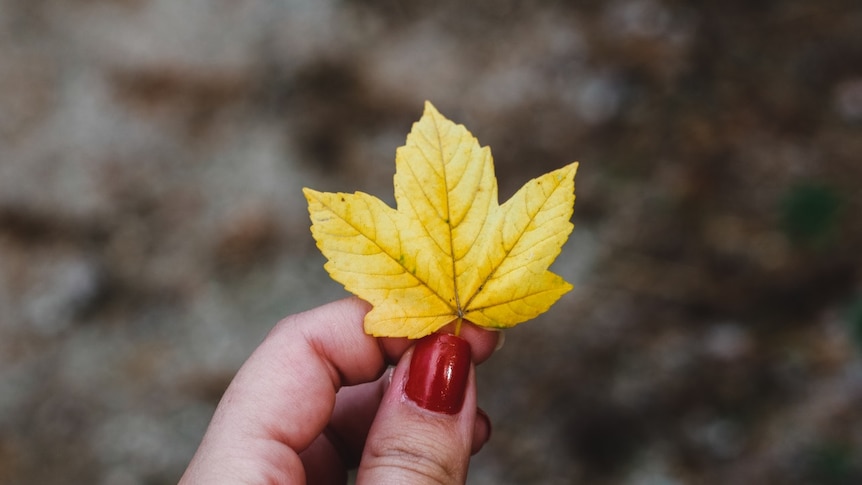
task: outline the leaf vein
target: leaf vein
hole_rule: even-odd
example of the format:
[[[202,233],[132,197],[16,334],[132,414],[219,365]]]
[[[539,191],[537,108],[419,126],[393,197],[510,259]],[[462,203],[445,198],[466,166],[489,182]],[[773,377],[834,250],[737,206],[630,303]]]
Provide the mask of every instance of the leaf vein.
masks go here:
[[[559,182],[552,191],[551,195],[548,196],[529,217],[527,222],[514,240],[512,246],[507,249],[503,247],[504,255],[486,276],[478,288],[484,288],[486,284],[494,278],[497,272],[505,261],[510,257],[511,252],[517,245],[527,232],[529,227],[539,213],[541,213],[546,203],[548,203],[552,195],[561,184]],[[474,292],[464,306],[468,309],[470,304],[481,291],[481,290]]]
[[[400,260],[400,258],[396,257],[388,251],[375,240],[368,237],[362,229],[351,221],[337,214],[333,209],[333,207],[320,200],[318,201],[334,215],[342,220],[351,227],[359,234],[370,241],[374,245],[378,247],[382,252],[404,269],[405,273],[409,274],[415,279],[423,285],[435,296],[446,305],[451,307],[445,297],[441,295],[425,281],[424,281],[418,277],[405,266]],[[399,235],[398,241],[400,247],[402,243],[400,236]]]

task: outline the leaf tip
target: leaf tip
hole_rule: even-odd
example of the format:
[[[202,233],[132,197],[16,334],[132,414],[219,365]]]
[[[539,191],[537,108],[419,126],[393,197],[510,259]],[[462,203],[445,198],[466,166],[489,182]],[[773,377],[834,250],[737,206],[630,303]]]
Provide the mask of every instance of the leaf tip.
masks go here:
[[[445,118],[436,108],[430,101],[426,100],[424,106],[423,118],[429,116],[435,118]]]

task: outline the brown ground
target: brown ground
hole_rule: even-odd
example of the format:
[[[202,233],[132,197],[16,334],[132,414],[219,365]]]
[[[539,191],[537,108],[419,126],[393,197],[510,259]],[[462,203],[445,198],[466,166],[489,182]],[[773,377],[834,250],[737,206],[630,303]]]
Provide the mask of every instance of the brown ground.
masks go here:
[[[507,333],[507,345],[480,370],[480,402],[495,422],[494,439],[472,462],[470,484],[862,484],[862,223],[862,10],[857,0],[745,2],[632,0],[569,2],[342,1],[0,0],[0,484],[174,484],[196,446],[218,398],[239,365],[279,317],[344,295],[326,275],[311,238],[301,187],[374,193],[390,201],[394,154],[427,99],[493,149],[503,198],[533,176],[580,159],[574,233],[554,268],[577,286],[547,314]]]

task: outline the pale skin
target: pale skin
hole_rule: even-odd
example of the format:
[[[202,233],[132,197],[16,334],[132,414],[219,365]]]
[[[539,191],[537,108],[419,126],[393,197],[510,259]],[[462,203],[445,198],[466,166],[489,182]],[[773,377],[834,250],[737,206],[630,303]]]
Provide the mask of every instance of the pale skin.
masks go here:
[[[347,470],[358,466],[357,484],[448,484],[465,482],[470,456],[481,448],[490,437],[490,422],[476,407],[475,372],[471,365],[463,407],[457,414],[437,413],[421,408],[404,395],[404,383],[415,341],[405,339],[375,338],[364,333],[361,320],[371,307],[357,298],[347,298],[283,319],[270,333],[240,369],[223,396],[199,448],[180,481],[182,485],[223,483],[254,484],[345,484]],[[496,346],[498,334],[464,323],[459,334],[470,343],[473,364],[487,360]],[[398,364],[390,373],[387,365]]]

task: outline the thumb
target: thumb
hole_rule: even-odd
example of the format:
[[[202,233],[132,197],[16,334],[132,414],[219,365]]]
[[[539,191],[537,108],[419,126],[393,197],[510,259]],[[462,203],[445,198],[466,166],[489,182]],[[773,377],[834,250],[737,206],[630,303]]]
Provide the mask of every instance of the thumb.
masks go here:
[[[465,482],[473,441],[476,416],[476,397],[475,376],[469,342],[459,337],[447,334],[433,334],[418,341],[414,348],[403,355],[392,377],[392,382],[383,398],[367,438],[357,477],[357,484],[409,483],[414,484],[449,484]],[[478,440],[488,439],[482,435]]]

